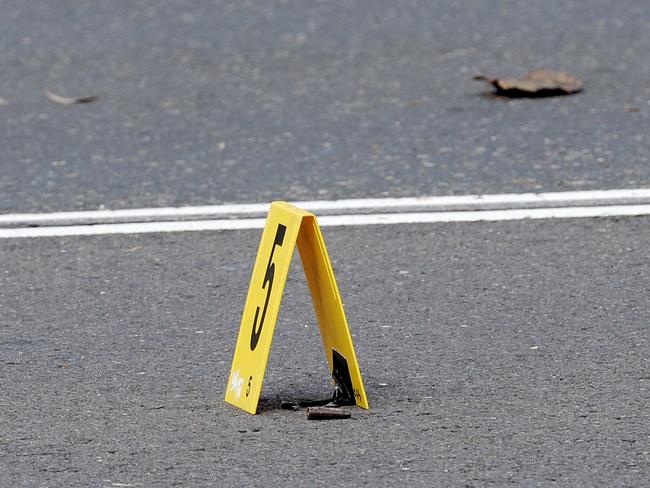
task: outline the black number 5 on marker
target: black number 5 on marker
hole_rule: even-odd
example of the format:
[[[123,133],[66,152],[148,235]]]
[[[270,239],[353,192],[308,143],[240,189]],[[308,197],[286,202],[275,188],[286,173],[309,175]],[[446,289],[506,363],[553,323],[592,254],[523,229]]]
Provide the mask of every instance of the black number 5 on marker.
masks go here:
[[[275,271],[275,263],[273,263],[273,256],[276,246],[281,247],[284,241],[286,226],[282,224],[278,224],[272,248],[270,253],[265,275],[262,285],[262,290],[266,289],[266,296],[264,306],[260,317],[260,309],[259,305],[256,309],[254,320],[251,333],[250,347],[251,351],[254,351],[258,343],[262,330],[266,314],[273,283]]]

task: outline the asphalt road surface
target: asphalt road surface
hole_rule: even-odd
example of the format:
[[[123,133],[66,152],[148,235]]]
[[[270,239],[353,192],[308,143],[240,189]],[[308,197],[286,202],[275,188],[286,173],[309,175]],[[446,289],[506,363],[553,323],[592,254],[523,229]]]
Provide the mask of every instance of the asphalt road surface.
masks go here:
[[[648,217],[622,221],[598,220],[488,224],[449,224],[325,230],[371,405],[370,412],[352,408],[352,420],[312,423],[303,413],[279,410],[281,400],[326,398],[332,390],[300,263],[295,262],[287,286],[267,371],[260,415],[254,417],[222,402],[247,284],[260,232],[255,231],[114,237],[18,240],[2,243],[2,305],[2,478],[14,486],[108,486],[119,483],[147,486],[390,485],[401,483],[424,486],[644,486],[650,463],[648,287],[650,281]]]
[[[323,231],[346,309],[371,409],[350,408],[350,420],[311,422],[300,412],[279,409],[282,400],[327,398],[332,387],[300,262],[294,261],[284,295],[257,416],[252,416],[222,401],[248,283],[260,236],[259,230],[0,240],[0,486],[467,486],[650,486],[650,329],[650,217],[327,228]],[[169,2],[24,2],[0,1],[0,213],[85,210],[311,199],[634,188],[650,187],[650,63],[650,8],[644,1],[522,2]],[[470,79],[475,73],[517,75],[539,66],[567,70],[584,80],[585,92],[571,97],[506,101],[483,96],[484,86]],[[45,88],[64,96],[100,95],[92,104],[58,106],[42,95]]]
[[[3,135],[0,212],[107,208],[304,199],[624,188],[650,185],[649,97],[650,10],[645,0],[628,1],[614,10],[609,1],[491,2],[420,1],[256,2],[167,1],[133,2],[0,1],[0,99],[0,131]],[[568,70],[585,82],[585,92],[574,97],[504,102],[483,97],[484,85],[471,79],[474,74],[517,76],[539,67]],[[95,103],[70,107],[55,105],[42,94],[45,88],[64,96],[100,95]]]

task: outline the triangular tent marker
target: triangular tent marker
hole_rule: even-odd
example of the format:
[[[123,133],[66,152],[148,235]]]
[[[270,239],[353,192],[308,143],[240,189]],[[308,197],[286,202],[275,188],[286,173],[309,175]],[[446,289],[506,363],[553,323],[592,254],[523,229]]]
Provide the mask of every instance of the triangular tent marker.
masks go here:
[[[253,414],[256,413],[264,375],[284,287],[294,249],[297,244],[314,306],[329,367],[336,384],[335,396],[343,403],[355,404],[364,408],[369,408],[344,311],[332,268],[315,215],[284,202],[273,202],[269,212],[254,267],[245,306],[225,397],[225,401]]]

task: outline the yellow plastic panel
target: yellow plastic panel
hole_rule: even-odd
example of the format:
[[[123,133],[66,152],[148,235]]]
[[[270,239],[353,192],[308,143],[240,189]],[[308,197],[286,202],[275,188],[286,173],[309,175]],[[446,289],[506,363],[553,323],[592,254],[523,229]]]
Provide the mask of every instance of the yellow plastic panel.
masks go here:
[[[282,295],[292,256],[302,219],[308,213],[282,202],[274,202],[271,206],[263,233],[254,267],[245,305],[225,399],[229,403],[251,413],[256,413],[260,393]]]
[[[320,229],[314,216],[309,216],[303,219],[302,225],[298,238],[298,245],[304,270],[309,286],[320,330],[324,348],[331,372],[334,366],[333,351],[338,352],[346,361],[352,383],[356,404],[364,409],[369,407],[342,302],[336,282],[334,274]]]

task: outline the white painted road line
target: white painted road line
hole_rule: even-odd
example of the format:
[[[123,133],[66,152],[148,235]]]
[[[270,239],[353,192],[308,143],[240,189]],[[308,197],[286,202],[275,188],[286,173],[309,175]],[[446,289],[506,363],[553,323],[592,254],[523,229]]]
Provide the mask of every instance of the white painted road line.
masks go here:
[[[378,214],[334,215],[318,217],[321,226],[351,226],[430,223],[475,222],[521,220],[613,217],[650,216],[650,204],[644,205],[620,205],[499,210],[439,212],[386,213]],[[133,234],[202,231],[260,229],[265,225],[265,219],[261,218],[233,219],[130,223],[14,228],[0,229],[0,239],[46,237],[105,235],[112,234]]]
[[[292,202],[297,206],[316,213],[324,212],[340,214],[371,210],[412,212],[468,210],[482,210],[554,207],[650,204],[650,189],[616,189],[607,190],[512,194],[449,196],[333,200],[335,201],[308,201]],[[0,225],[56,225],[95,224],[121,222],[133,222],[147,220],[180,220],[190,218],[200,218],[236,216],[263,216],[268,212],[269,203],[259,204],[232,204],[201,206],[150,208],[69,212],[5,214],[0,216]]]

